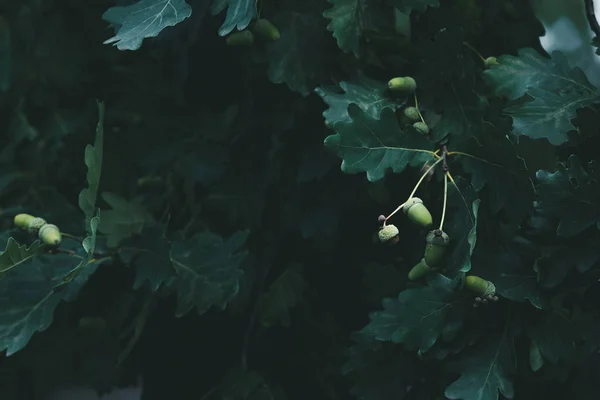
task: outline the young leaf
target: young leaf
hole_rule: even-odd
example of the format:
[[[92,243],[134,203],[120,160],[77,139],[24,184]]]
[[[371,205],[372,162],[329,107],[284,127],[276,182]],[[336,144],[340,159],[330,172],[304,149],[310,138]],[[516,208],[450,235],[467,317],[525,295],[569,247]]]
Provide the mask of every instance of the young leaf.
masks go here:
[[[250,231],[238,231],[227,239],[210,232],[202,232],[184,241],[176,241],[172,244],[171,259],[177,274],[173,284],[177,292],[177,316],[182,316],[195,307],[199,315],[205,312],[212,306],[224,309],[228,301],[232,299],[238,292],[240,276],[244,273],[240,268],[248,252],[242,249]]]
[[[386,96],[387,84],[370,78],[361,72],[355,81],[351,82],[347,81],[341,81],[338,86],[343,90],[342,94],[337,87],[319,87],[314,90],[329,107],[323,113],[326,125],[331,128],[336,124],[340,122],[352,122],[348,112],[348,106],[353,103],[359,106],[361,110],[374,119],[378,120],[381,116],[381,112],[386,108],[390,108],[394,111],[401,106],[400,102]]]
[[[384,109],[379,120],[368,115],[356,104],[349,104],[348,109],[349,121],[335,124],[334,129],[337,134],[328,136],[324,142],[325,146],[333,149],[342,160],[341,168],[344,173],[355,173],[366,172],[369,181],[377,181],[384,177],[387,169],[391,168],[393,172],[399,173],[409,166],[420,168],[428,161],[434,160],[433,143],[413,128],[409,126],[406,131],[400,131],[394,112],[388,108]]]
[[[353,52],[356,57],[359,57],[359,46],[363,28],[363,15],[365,11],[366,4],[366,0],[328,0],[332,7],[323,12],[323,16],[332,21],[328,24],[327,29],[332,32],[337,41],[339,48],[346,52]]]
[[[110,247],[116,247],[122,240],[127,238],[134,234],[138,234],[146,227],[154,224],[155,222],[151,214],[146,211],[142,204],[135,200],[129,201],[113,193],[104,192],[101,197],[113,208],[109,210],[102,211],[102,223],[100,227],[100,231],[108,236],[107,245]]]
[[[514,389],[511,377],[516,371],[516,357],[514,345],[514,334],[507,328],[504,332],[492,333],[484,337],[482,341],[469,351],[460,355],[457,367],[461,377],[445,389],[445,396],[449,399],[476,400],[498,400],[498,392],[509,399],[514,397]]]
[[[571,237],[580,233],[594,225],[600,229],[600,187],[597,182],[600,177],[596,163],[592,161],[588,166],[589,174],[583,167],[579,158],[572,154],[565,164],[559,164],[556,172],[552,173],[548,171],[541,170],[537,172],[536,177],[540,183],[537,189],[538,193],[538,200],[534,209],[539,215],[554,218],[559,221],[557,235],[561,237]]]
[[[9,269],[0,280],[0,343],[0,351],[6,349],[8,357],[25,347],[35,332],[41,332],[48,328],[53,321],[54,310],[61,301],[72,301],[89,278],[96,270],[98,264],[93,264],[84,269],[62,290],[54,290],[55,286],[63,282],[63,278],[78,265],[80,258],[61,253],[52,255],[40,253],[33,257],[18,250],[19,245],[12,237],[8,242],[5,251],[1,253],[0,258],[7,254],[11,255],[12,263],[18,264],[13,268]],[[73,249],[78,252],[83,249]]]
[[[115,26],[116,35],[104,41],[104,44],[113,44],[120,50],[136,50],[140,48],[144,39],[158,36],[161,31],[167,27],[173,26],[191,16],[192,10],[189,4],[182,0],[141,0],[136,3],[126,6],[117,6],[109,8],[101,18]]]
[[[230,33],[236,28],[241,31],[247,28],[252,20],[257,15],[256,0],[215,0],[212,5],[212,14],[217,15],[227,8],[227,12],[225,20],[219,29],[217,33],[221,36],[227,35]]]
[[[464,317],[460,306],[459,280],[452,280],[440,274],[436,274],[427,280],[429,285],[417,288],[405,289],[395,298],[384,298],[382,302],[383,310],[371,313],[369,324],[360,331],[361,334],[379,341],[391,341],[395,343],[403,343],[407,350],[417,350],[425,352],[435,344],[447,324],[460,324]]]
[[[263,325],[267,327],[271,326],[279,322],[286,327],[290,327],[290,310],[301,301],[306,284],[302,272],[302,264],[294,264],[286,269],[271,285],[261,300],[260,307],[260,319]]]
[[[79,208],[83,211],[88,222],[93,218],[96,213],[96,203],[102,168],[103,148],[104,124],[104,116],[105,110],[104,103],[98,102],[98,123],[97,125],[94,146],[87,145],[85,149],[85,163],[88,169],[86,177],[88,188],[83,188],[79,195]]]
[[[551,144],[560,145],[568,140],[568,131],[575,128],[570,121],[576,117],[576,110],[589,105],[597,99],[597,90],[588,80],[581,69],[570,67],[565,56],[557,51],[553,51],[551,59],[542,56],[536,50],[529,48],[519,50],[518,56],[506,55],[498,57],[498,64],[485,71],[484,75],[496,95],[507,96],[511,101],[528,94],[529,100],[504,109],[513,119],[515,133],[535,138],[546,137]]]
[[[170,259],[170,244],[165,236],[166,227],[161,225],[157,225],[144,229],[141,233],[121,242],[119,249],[119,254],[125,263],[131,265],[135,268],[136,272],[133,288],[138,289],[147,282],[154,293],[160,286],[170,278],[175,275],[175,270]]]

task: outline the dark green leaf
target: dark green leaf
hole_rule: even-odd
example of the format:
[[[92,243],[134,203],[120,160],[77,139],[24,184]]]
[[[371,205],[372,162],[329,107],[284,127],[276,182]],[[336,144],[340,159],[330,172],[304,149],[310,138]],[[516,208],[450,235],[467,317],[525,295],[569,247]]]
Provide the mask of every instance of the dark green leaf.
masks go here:
[[[432,153],[433,143],[410,126],[404,131],[400,131],[394,112],[390,109],[384,109],[381,113],[381,119],[375,119],[367,114],[356,104],[350,104],[347,111],[351,120],[334,125],[335,135],[328,136],[325,140],[325,145],[335,151],[342,160],[341,168],[343,172],[350,173],[366,172],[369,181],[377,181],[384,177],[387,169],[391,168],[393,172],[399,173],[409,166],[420,168],[427,162],[435,159]]]
[[[215,0],[212,5],[212,11],[213,15],[217,15],[227,7],[227,12],[225,20],[219,29],[218,32],[221,37],[229,34],[236,28],[241,31],[247,28],[252,20],[257,15],[256,0]]]
[[[12,81],[13,70],[12,61],[11,32],[8,20],[3,15],[0,19],[0,91],[5,92],[10,88]]]
[[[40,254],[42,249],[42,244],[38,240],[28,247],[25,245],[19,245],[14,238],[10,237],[7,242],[5,250],[0,255],[0,279],[2,279],[9,271],[27,261]]]
[[[568,131],[575,128],[570,121],[576,117],[575,111],[580,108],[591,104],[597,97],[597,90],[587,79],[581,69],[570,67],[565,56],[557,51],[553,51],[551,59],[542,56],[536,50],[529,48],[519,50],[519,56],[505,55],[498,58],[498,65],[493,66],[484,72],[487,82],[493,87],[494,94],[508,97],[512,100],[518,99],[525,95],[529,96],[532,100],[519,103],[504,110],[513,117],[515,133],[533,138],[545,137],[554,145],[562,144],[568,140]]]
[[[303,276],[302,266],[299,264],[294,264],[286,269],[270,286],[267,292],[264,294],[260,304],[260,319],[262,324],[267,327],[274,325],[279,322],[284,326],[290,327],[290,310],[298,304],[302,299],[306,283]]]
[[[538,275],[538,280],[543,287],[548,288],[553,288],[560,284],[567,276],[570,271],[574,269],[579,273],[587,272],[600,258],[600,249],[595,242],[590,243],[572,243],[566,246],[558,246],[548,249],[542,257],[538,258],[535,262],[534,269]]]
[[[558,236],[565,237],[571,237],[594,225],[599,226],[600,222],[600,192],[598,184],[599,177],[595,161],[588,165],[589,174],[584,169],[578,156],[571,155],[565,164],[559,164],[556,172],[552,173],[548,171],[541,170],[537,172],[536,177],[540,183],[537,189],[538,193],[538,200],[535,208],[537,213],[543,216],[554,218],[559,221],[557,232]]]
[[[348,106],[353,103],[359,106],[362,111],[372,118],[378,120],[381,116],[381,112],[386,108],[390,108],[394,110],[401,106],[400,102],[386,96],[387,84],[370,78],[361,73],[357,78],[355,82],[343,81],[339,83],[339,87],[344,91],[342,92],[336,87],[320,87],[315,89],[315,91],[329,107],[323,113],[326,125],[331,128],[336,124],[340,122],[352,122],[348,112]]]
[[[543,359],[555,364],[561,362],[569,362],[575,359],[577,352],[576,343],[579,339],[578,331],[578,327],[571,321],[567,315],[563,315],[559,310],[553,310],[549,312],[536,312],[528,316],[526,323],[526,332],[530,339],[535,342],[540,353]]]
[[[85,149],[85,162],[87,169],[86,181],[89,187],[82,190],[79,195],[79,208],[83,211],[87,221],[91,220],[96,213],[96,203],[102,168],[104,131],[104,104],[98,101],[98,123],[97,125],[94,146],[87,145]]]
[[[176,241],[172,243],[171,258],[177,274],[173,284],[178,294],[177,315],[182,316],[194,308],[196,308],[199,315],[205,312],[212,306],[224,309],[227,303],[237,294],[239,287],[239,280],[243,272],[240,267],[248,252],[243,248],[249,233],[248,231],[240,231],[225,239],[213,233],[205,231],[197,234],[191,238],[183,241]]]
[[[126,6],[118,6],[109,8],[103,15],[102,18],[113,25],[116,31],[115,36],[104,41],[104,44],[113,44],[120,50],[136,50],[140,48],[144,39],[158,36],[161,31],[166,28],[177,24],[191,16],[192,10],[190,6],[183,0],[141,0],[136,3]]]
[[[428,279],[428,285],[417,288],[405,289],[395,298],[385,298],[382,302],[384,310],[370,313],[370,323],[360,331],[361,335],[380,341],[391,341],[395,343],[403,343],[407,350],[417,350],[425,352],[434,345],[444,330],[447,324],[460,324],[463,318],[464,304],[460,305],[461,296],[459,292],[459,280],[452,280],[442,275],[436,274]]]
[[[448,399],[477,400],[498,400],[498,391],[508,399],[512,399],[514,395],[514,389],[511,377],[516,372],[516,358],[513,333],[508,328],[503,332],[491,333],[483,338],[481,342],[469,351],[460,355],[457,368],[452,370],[460,373],[461,377],[450,385],[445,391],[445,395]]]
[[[145,227],[153,225],[155,222],[153,217],[143,206],[139,201],[135,200],[129,201],[113,193],[104,192],[102,195],[103,200],[111,206],[111,210],[102,211],[102,223],[99,230],[108,236],[107,243],[109,247],[116,247],[122,240],[127,238],[134,234],[140,234]]]
[[[394,4],[399,10],[403,12],[408,13],[412,10],[421,11],[425,11],[429,7],[439,7],[439,0],[394,0]]]
[[[327,27],[328,30],[332,32],[337,41],[339,48],[347,52],[353,52],[357,58],[359,55],[359,48],[363,27],[363,15],[365,11],[366,4],[366,0],[327,0],[333,6],[324,12],[323,16],[331,21]]]

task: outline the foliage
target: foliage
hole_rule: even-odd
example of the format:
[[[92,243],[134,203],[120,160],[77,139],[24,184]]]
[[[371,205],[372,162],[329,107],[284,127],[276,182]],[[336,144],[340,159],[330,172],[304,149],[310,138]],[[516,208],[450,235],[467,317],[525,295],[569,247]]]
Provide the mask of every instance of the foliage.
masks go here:
[[[600,178],[597,164],[599,93],[575,62],[559,52],[547,54],[538,41],[544,30],[528,2],[509,0],[309,0],[292,2],[241,0],[186,0],[74,1],[29,0],[5,5],[0,12],[0,112],[3,138],[0,171],[0,398],[46,398],[52,390],[71,385],[89,386],[102,393],[143,380],[144,399],[460,399],[464,400],[596,398],[600,323]],[[45,245],[34,229],[19,229],[13,219],[24,212],[58,226],[63,236],[59,246]],[[423,214],[401,205],[417,195],[431,215],[431,227]],[[377,238],[381,229],[393,224],[399,233],[385,244]],[[396,88],[391,78],[414,77],[416,88]]]

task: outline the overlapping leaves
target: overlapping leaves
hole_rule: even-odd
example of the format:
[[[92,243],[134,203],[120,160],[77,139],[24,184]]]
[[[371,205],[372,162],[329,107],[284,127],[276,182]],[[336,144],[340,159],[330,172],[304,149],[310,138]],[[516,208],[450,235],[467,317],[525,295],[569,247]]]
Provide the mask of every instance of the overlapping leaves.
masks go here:
[[[243,30],[247,28],[253,18],[257,15],[256,2],[255,0],[217,0],[212,3],[212,13],[215,15],[220,13],[227,7],[227,11],[225,20],[219,29],[218,32],[220,36],[224,36],[230,33],[235,29],[239,30]]]
[[[506,55],[498,57],[499,64],[494,66],[485,72],[485,77],[496,95],[504,96],[511,100],[519,99],[526,95],[527,99],[522,99],[517,104],[507,107],[504,111],[513,118],[513,131],[518,134],[528,136],[532,138],[547,138],[549,142],[555,145],[560,145],[568,140],[568,132],[575,128],[570,121],[576,117],[576,110],[591,104],[597,99],[597,90],[587,79],[584,73],[578,68],[571,68],[563,54],[557,51],[553,52],[551,58],[544,57],[535,50],[530,48],[520,49],[518,56]]]
[[[333,34],[337,41],[339,48],[347,52],[353,52],[358,58],[359,52],[360,38],[361,38],[363,26],[363,16],[367,4],[366,0],[327,0],[333,5],[323,13],[324,17],[331,20],[327,27]]]

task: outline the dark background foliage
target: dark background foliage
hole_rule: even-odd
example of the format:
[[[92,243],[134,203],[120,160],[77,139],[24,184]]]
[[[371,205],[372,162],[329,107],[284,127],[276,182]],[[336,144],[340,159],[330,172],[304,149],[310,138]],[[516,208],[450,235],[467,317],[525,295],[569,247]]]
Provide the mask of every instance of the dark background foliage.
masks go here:
[[[0,5],[0,222],[6,250],[0,255],[0,351],[0,398],[5,399],[41,399],[56,389],[80,384],[104,393],[143,381],[143,399],[462,399],[467,400],[597,398],[600,341],[598,239],[600,190],[596,160],[598,124],[596,88],[559,53],[547,54],[538,41],[544,30],[528,2],[512,0],[263,0],[165,0],[119,1],[97,0],[23,0]],[[453,153],[448,162],[457,185],[449,190],[446,230],[453,240],[444,270],[410,283],[406,272],[422,257],[425,232],[400,215],[391,221],[400,229],[400,242],[392,247],[378,242],[378,214],[387,214],[406,199],[432,155],[407,161],[412,150],[437,150],[444,144]],[[42,250],[28,255],[12,246],[30,245],[36,238],[14,227],[13,217],[23,211],[46,219],[77,240],[65,236],[58,255]],[[432,131],[426,138],[404,122],[402,109],[415,103],[413,96],[387,91],[387,81],[396,76],[414,76],[420,108]],[[274,42],[256,36],[252,46],[228,46],[224,37],[249,28],[258,16],[274,22],[282,36]],[[474,296],[460,286],[467,273],[494,282],[500,301],[474,309]],[[444,197],[441,172],[421,185],[418,193],[438,223]],[[90,225],[90,213],[79,209],[81,190],[95,183],[88,172],[101,173],[98,197],[83,195],[100,210],[98,233]],[[62,292],[54,286],[88,255],[91,260]],[[102,164],[92,162],[86,148],[104,134]],[[154,15],[145,39],[126,39]],[[86,235],[97,242],[89,253],[80,243]],[[499,64],[485,69],[483,58],[497,56]]]

